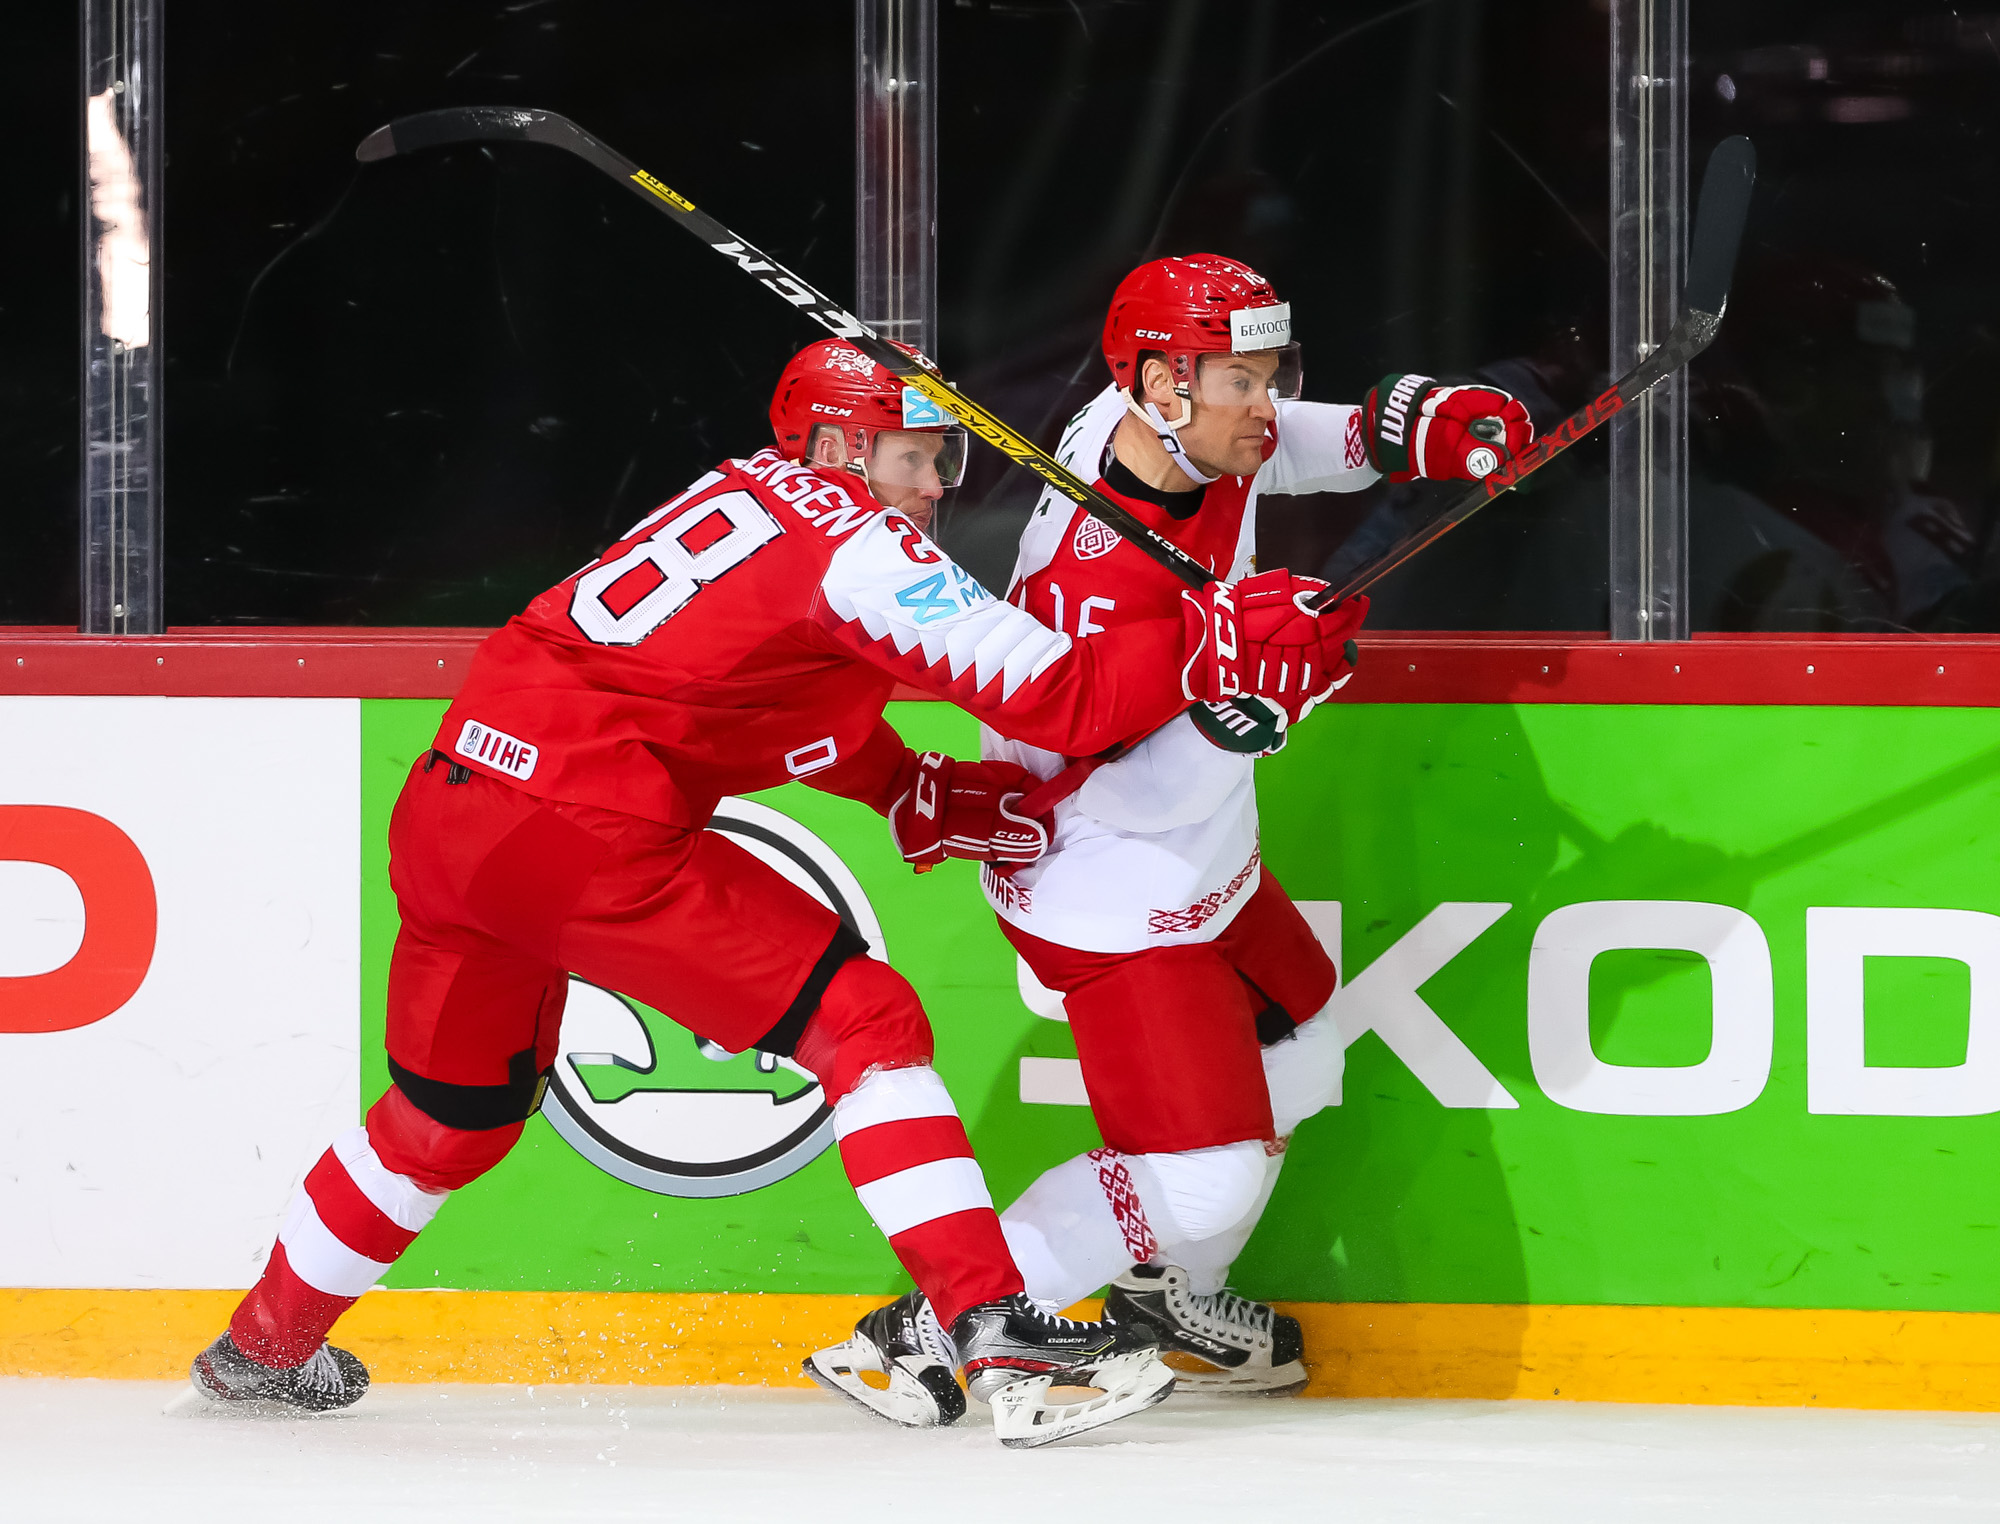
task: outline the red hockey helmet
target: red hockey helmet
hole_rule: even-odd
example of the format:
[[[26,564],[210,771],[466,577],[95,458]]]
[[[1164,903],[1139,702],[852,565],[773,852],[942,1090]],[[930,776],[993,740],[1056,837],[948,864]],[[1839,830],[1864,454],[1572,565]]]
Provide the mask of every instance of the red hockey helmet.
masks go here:
[[[1300,373],[1297,345],[1291,339],[1290,308],[1260,274],[1238,261],[1210,253],[1151,260],[1128,274],[1113,294],[1103,333],[1102,348],[1117,387],[1129,393],[1138,383],[1142,353],[1163,353],[1170,368],[1176,391],[1186,398],[1196,380],[1201,354],[1277,352],[1279,363],[1269,387],[1277,397],[1297,397]]]
[[[962,474],[965,455],[965,431],[935,404],[847,342],[829,338],[812,343],[793,357],[781,375],[768,412],[780,455],[791,460],[806,460],[817,428],[834,428],[846,447],[850,469],[880,481],[888,478],[890,452],[877,450],[878,435],[913,432],[945,436],[934,460],[941,486],[956,486]]]

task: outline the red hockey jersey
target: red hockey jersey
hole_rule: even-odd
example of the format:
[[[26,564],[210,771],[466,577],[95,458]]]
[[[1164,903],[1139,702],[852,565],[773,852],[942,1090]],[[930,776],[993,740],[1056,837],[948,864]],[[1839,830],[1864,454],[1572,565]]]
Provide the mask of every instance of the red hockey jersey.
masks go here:
[[[703,824],[719,798],[798,779],[887,808],[881,793],[905,756],[881,711],[899,679],[955,702],[999,732],[1057,752],[1090,753],[1148,731],[1181,708],[1182,616],[1144,621],[1081,644],[991,595],[906,518],[875,503],[856,479],[823,475],[767,450],[715,469],[644,519],[602,556],[542,595],[484,643],[436,738],[437,749],[542,798],[591,804],[671,824]]]

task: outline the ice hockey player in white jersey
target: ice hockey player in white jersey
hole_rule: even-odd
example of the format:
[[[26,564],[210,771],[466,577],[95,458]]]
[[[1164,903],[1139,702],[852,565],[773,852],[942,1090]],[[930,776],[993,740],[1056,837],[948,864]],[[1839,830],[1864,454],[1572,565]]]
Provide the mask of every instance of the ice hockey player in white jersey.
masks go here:
[[[1249,700],[1195,707],[1090,778],[1057,808],[1052,849],[1013,873],[983,870],[983,885],[1037,997],[1062,1001],[1104,1146],[1047,1170],[1001,1217],[1030,1296],[1059,1309],[1109,1283],[1105,1318],[1146,1328],[1180,1368],[1182,1390],[1294,1392],[1306,1383],[1299,1323],[1225,1289],[1228,1273],[1270,1198],[1292,1130],[1338,1096],[1344,1045],[1325,1010],[1338,981],[1333,959],[1260,859],[1253,762],[1284,744],[1287,713]],[[1381,478],[1479,478],[1533,440],[1525,407],[1503,391],[1389,375],[1357,406],[1304,403],[1289,307],[1254,270],[1224,257],[1196,255],[1141,265],[1115,291],[1103,336],[1112,383],[1071,421],[1058,452],[1062,462],[1223,578],[1252,573],[1258,495],[1358,490]],[[1083,509],[1049,490],[1025,530],[1009,600],[1079,640],[1173,609],[1184,597],[1179,581]],[[915,1371],[949,1357],[918,1292],[862,1321],[850,1342],[815,1358]],[[1072,760],[985,730],[983,752],[1050,779]],[[1358,631],[1367,600],[1342,605]],[[1323,698],[1351,673],[1327,672]]]

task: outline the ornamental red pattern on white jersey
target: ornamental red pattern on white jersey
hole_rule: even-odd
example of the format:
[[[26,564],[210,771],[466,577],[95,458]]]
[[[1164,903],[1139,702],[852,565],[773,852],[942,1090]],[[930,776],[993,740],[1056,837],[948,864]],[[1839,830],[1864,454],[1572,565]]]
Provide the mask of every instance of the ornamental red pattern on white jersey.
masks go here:
[[[817,775],[856,757],[877,733],[883,706],[899,680],[955,702],[1002,731],[1039,745],[1088,752],[1143,733],[1179,708],[1180,614],[1122,631],[1116,648],[1088,649],[989,594],[907,518],[876,503],[857,477],[816,471],[767,451],[719,466],[642,520],[600,557],[545,593],[484,643],[438,734],[437,748],[541,798],[589,804],[671,824],[703,824],[718,798]],[[481,744],[494,734],[515,745],[511,754]]]
[[[1223,887],[1199,898],[1187,907],[1174,910],[1154,910],[1149,914],[1149,931],[1165,934],[1199,931],[1223,909],[1233,907],[1237,898],[1257,874],[1261,864],[1261,845],[1253,849],[1249,862]]]

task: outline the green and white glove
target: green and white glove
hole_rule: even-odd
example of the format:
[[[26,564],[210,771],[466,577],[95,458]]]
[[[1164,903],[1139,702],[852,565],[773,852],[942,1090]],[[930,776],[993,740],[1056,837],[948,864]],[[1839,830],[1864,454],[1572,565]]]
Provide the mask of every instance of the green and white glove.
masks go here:
[[[1222,750],[1252,756],[1269,756],[1282,749],[1287,738],[1288,722],[1283,709],[1276,704],[1255,696],[1243,696],[1194,706],[1189,712],[1195,726],[1213,744]]]

